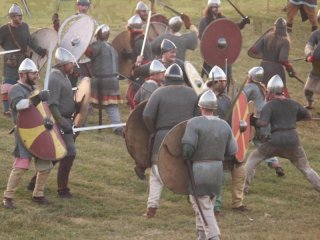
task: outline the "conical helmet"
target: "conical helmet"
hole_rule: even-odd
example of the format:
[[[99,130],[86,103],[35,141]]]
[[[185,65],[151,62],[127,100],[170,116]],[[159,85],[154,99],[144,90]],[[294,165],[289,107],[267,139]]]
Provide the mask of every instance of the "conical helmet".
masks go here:
[[[227,77],[225,73],[221,68],[216,65],[211,69],[211,70],[209,74],[209,79],[213,81],[218,81],[222,80],[226,81],[227,79]]]
[[[277,18],[274,24],[275,26],[275,31],[276,35],[283,36],[287,36],[287,23],[285,19],[281,17],[280,17],[278,18]]]
[[[80,5],[89,6],[90,4],[90,0],[77,0],[77,4]]]
[[[129,28],[134,29],[142,29],[142,20],[140,16],[139,15],[135,15],[133,16],[128,20],[128,24],[127,22]]]
[[[264,74],[264,69],[260,66],[256,67],[254,67],[249,70],[248,72],[248,76],[251,77],[252,80],[257,82],[261,82],[263,80]]]
[[[267,89],[269,93],[272,93],[279,94],[283,93],[284,87],[284,86],[283,82],[280,76],[278,75],[274,75],[269,81],[267,85]]]
[[[76,58],[74,56],[71,52],[64,48],[60,47],[58,47],[55,52],[55,58],[56,64],[57,66],[61,66],[66,64],[68,63],[72,63],[77,64]]]
[[[23,15],[22,9],[21,9],[17,3],[13,3],[8,12],[9,17],[14,17],[19,15]]]
[[[106,24],[101,24],[103,25],[99,25],[96,30],[94,35],[97,36],[98,33],[101,32],[101,37],[103,38],[107,38],[108,34],[109,36],[110,29],[108,25]]]
[[[153,60],[151,63],[149,71],[150,73],[150,75],[158,73],[165,72],[166,70],[165,66],[158,60]]]
[[[168,78],[172,78],[180,80],[183,79],[183,74],[182,70],[178,64],[174,63],[168,67],[165,72],[165,77]]]
[[[166,52],[170,51],[177,48],[176,46],[171,40],[167,39],[163,39],[162,43],[161,44],[161,54],[165,53]]]
[[[172,17],[169,21],[169,25],[170,29],[174,32],[179,32],[182,26],[182,20],[180,16],[176,16]]]
[[[142,1],[139,1],[136,6],[135,10],[138,11],[148,11],[149,9],[147,5]]]
[[[210,7],[216,6],[220,6],[221,5],[221,1],[219,0],[208,0],[207,6]]]
[[[31,59],[27,58],[23,60],[20,65],[18,71],[20,73],[34,72],[38,72],[38,69],[36,65]]]
[[[216,96],[212,90],[207,90],[207,91],[203,93],[199,100],[198,105],[200,107],[213,110],[216,109],[217,109],[218,105],[217,101],[217,97]]]

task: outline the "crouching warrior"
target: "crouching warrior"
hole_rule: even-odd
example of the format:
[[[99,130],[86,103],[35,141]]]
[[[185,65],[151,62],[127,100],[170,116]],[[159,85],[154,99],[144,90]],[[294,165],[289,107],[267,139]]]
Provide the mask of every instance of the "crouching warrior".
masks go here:
[[[28,170],[32,156],[35,156],[35,165],[37,172],[36,181],[32,201],[41,204],[47,204],[48,200],[44,196],[44,188],[52,166],[52,162],[47,160],[53,160],[56,158],[43,160],[47,157],[35,153],[45,149],[44,155],[47,152],[55,152],[43,145],[51,138],[51,133],[48,134],[48,129],[52,130],[55,127],[53,122],[50,118],[50,112],[46,105],[40,102],[48,99],[49,95],[48,91],[43,90],[34,95],[35,83],[39,77],[37,68],[34,62],[27,58],[20,64],[18,71],[19,73],[19,81],[13,86],[9,92],[9,102],[12,113],[14,124],[18,124],[14,132],[16,147],[14,152],[15,158],[4,195],[3,204],[5,208],[11,209],[15,208],[14,200],[14,196],[20,181],[26,170]],[[42,125],[44,119],[40,117],[40,112],[36,109],[42,108],[47,116],[43,129],[43,132],[37,137],[35,137],[35,130],[39,131],[39,121]],[[55,137],[60,137],[59,132]],[[53,134],[57,134],[53,130]],[[62,141],[61,146],[64,145]]]

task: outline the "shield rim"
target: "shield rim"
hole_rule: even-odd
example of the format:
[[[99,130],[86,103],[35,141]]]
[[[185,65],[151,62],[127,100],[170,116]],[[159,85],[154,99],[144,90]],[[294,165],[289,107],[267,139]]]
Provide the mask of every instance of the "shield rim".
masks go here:
[[[78,127],[80,127],[84,125],[87,119],[89,113],[89,109],[91,98],[91,80],[89,77],[85,77],[81,79],[78,84],[78,89],[75,94],[74,96],[75,100],[75,102],[81,102],[80,111],[75,117],[74,120],[74,125]],[[83,88],[88,91],[84,92],[83,90],[84,94],[80,96],[77,94],[80,88],[80,86],[83,82]],[[82,98],[83,96],[83,100],[81,103]],[[89,84],[86,83],[89,82]]]
[[[197,70],[194,66],[190,61],[185,61],[184,64],[186,74],[188,79],[191,86],[195,91],[198,96],[202,94],[205,90],[204,88],[205,84],[201,76]],[[194,81],[193,81],[191,77],[195,75],[194,74],[191,74],[197,72],[195,73],[197,73],[202,83],[201,87],[198,87]],[[191,67],[192,69],[192,73],[191,72]]]

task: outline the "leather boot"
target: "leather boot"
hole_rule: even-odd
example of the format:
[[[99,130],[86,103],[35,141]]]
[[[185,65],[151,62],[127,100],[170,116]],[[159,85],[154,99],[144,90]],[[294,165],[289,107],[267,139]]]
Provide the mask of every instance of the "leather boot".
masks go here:
[[[220,237],[218,236],[214,236],[216,237],[209,238],[208,240],[220,240]]]
[[[43,171],[38,171],[36,179],[35,187],[33,193],[33,197],[39,198],[37,197],[43,197],[44,195],[44,191],[45,185],[47,181],[50,171],[51,170],[47,170]]]
[[[197,239],[195,240],[206,240],[206,238],[207,240],[206,235],[204,230],[197,230]]]
[[[12,198],[6,198],[6,196],[3,200],[3,206],[8,209],[12,209],[16,208],[16,207]]]
[[[151,218],[155,217],[157,209],[158,208],[154,208],[150,207],[151,208],[148,208],[146,215],[147,218]]]
[[[34,202],[40,205],[48,205],[49,203],[49,202],[44,196],[40,197],[34,197],[36,196],[32,197],[32,202]]]
[[[59,196],[65,198],[70,198],[72,195],[70,193],[68,186],[68,182],[69,176],[73,162],[75,158],[75,156],[68,156],[60,160],[57,176],[58,192]]]

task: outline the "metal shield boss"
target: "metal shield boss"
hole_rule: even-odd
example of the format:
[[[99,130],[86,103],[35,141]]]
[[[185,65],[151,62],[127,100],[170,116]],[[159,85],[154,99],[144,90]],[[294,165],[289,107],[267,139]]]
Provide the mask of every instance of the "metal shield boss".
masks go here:
[[[184,134],[187,123],[187,121],[183,121],[170,130],[165,137],[159,149],[158,158],[158,167],[160,176],[165,186],[169,188],[172,191],[179,194],[189,194],[188,188],[189,178],[187,166],[182,158],[182,147],[181,140]]]
[[[190,84],[195,91],[198,96],[205,90],[205,85],[199,73],[192,63],[188,61],[185,61],[184,64],[185,71]]]
[[[239,55],[241,50],[242,42],[242,37],[241,32],[238,26],[233,22],[229,20],[225,19],[217,19],[207,26],[203,34],[200,45],[200,50],[203,58],[206,63],[211,66],[217,65],[220,67],[224,67],[227,60],[227,64],[230,65],[235,62]]]
[[[28,151],[34,156],[43,160],[58,160],[63,158],[67,153],[66,145],[63,140],[59,129],[55,122],[46,102],[40,102],[36,108],[33,104],[27,109],[20,111],[19,112],[17,120],[17,130],[22,142]]]
[[[250,134],[250,113],[249,111],[247,99],[245,93],[241,92],[233,108],[232,117],[232,130],[238,146],[238,151],[236,155],[237,159],[239,162],[243,162],[245,158],[246,153],[249,146]]]
[[[58,36],[58,45],[68,50],[73,54],[77,61],[79,60],[86,50],[90,43],[92,39],[94,32],[95,25],[94,21],[90,16],[83,14],[76,14],[78,15],[73,15],[65,20],[61,25],[59,29]]]
[[[169,30],[168,25],[165,24],[161,22],[155,22],[151,20],[147,37],[148,37],[148,41],[151,42],[157,38],[159,36],[168,32]],[[146,29],[146,24],[144,24],[143,26],[144,32]]]
[[[74,124],[76,127],[80,127],[84,125],[86,121],[89,112],[89,108],[91,99],[91,93],[90,78],[86,77],[83,77],[78,84],[77,89],[74,96],[75,102],[80,104],[80,108],[74,119]]]
[[[143,112],[146,105],[147,101],[143,101],[131,112],[126,123],[125,132],[125,141],[127,150],[131,156],[135,161],[137,165],[147,168],[151,167],[151,154],[148,153],[151,151],[152,146],[149,146],[149,137],[150,135],[144,123],[143,118]]]
[[[267,30],[249,49],[247,52],[248,56],[252,58],[258,59],[262,59],[263,55],[262,57],[262,53],[256,53],[252,51],[252,50],[257,43],[257,42],[261,41],[262,38],[264,38],[264,36],[272,30],[274,29],[272,28],[271,28]]]
[[[36,45],[49,51],[51,45],[52,43],[52,48],[53,50],[56,46],[58,41],[58,35],[56,31],[52,29],[48,28],[42,28],[31,34],[31,41]],[[28,46],[27,51],[28,56],[30,56],[30,57],[37,66],[39,70],[40,71],[45,64],[48,59],[48,55],[42,57],[39,55],[33,50]]]
[[[124,76],[128,76],[127,77],[131,75],[131,71],[133,64],[132,59],[124,57],[123,54],[125,51],[128,52],[132,52],[132,48],[130,44],[130,34],[127,30],[120,33],[116,36],[112,42],[112,45],[116,50],[118,54],[119,60],[119,73]]]

